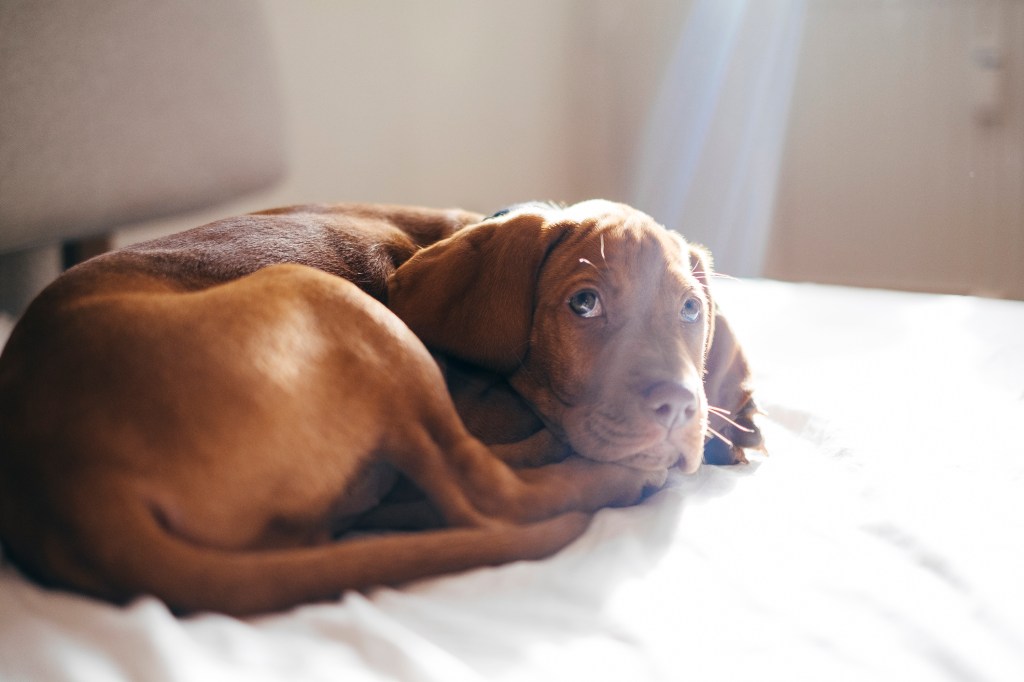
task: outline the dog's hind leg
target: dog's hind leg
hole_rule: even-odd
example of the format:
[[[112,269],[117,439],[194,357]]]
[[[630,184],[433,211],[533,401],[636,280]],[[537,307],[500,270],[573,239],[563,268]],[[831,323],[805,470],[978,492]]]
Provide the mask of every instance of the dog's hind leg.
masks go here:
[[[534,560],[550,556],[582,534],[591,518],[585,514],[566,514],[535,524],[434,530],[420,533],[372,536],[299,548],[248,551],[226,550],[196,544],[169,531],[133,490],[96,491],[96,504],[74,521],[76,541],[89,544],[88,559],[82,560],[75,586],[82,591],[121,603],[141,594],[154,594],[179,613],[210,609],[238,616],[281,609],[303,602],[336,598],[345,590],[406,583],[416,579],[520,560]],[[67,584],[69,579],[51,575],[51,582]],[[116,525],[120,532],[114,538],[108,530]],[[96,578],[80,577],[92,573]]]

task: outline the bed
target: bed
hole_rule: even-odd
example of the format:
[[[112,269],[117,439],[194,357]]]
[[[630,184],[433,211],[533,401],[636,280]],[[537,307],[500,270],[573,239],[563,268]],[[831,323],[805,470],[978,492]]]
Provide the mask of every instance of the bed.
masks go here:
[[[1024,302],[905,293],[759,280],[722,280],[717,295],[750,354],[769,452],[736,467],[704,467],[696,476],[671,476],[668,486],[637,507],[601,511],[583,538],[549,560],[513,564],[361,593],[245,621],[209,613],[178,619],[154,598],[141,598],[123,608],[40,587],[23,578],[7,561],[0,566],[0,680],[403,680],[453,682],[464,680],[1024,680],[1024,453],[1018,431],[1024,423]]]

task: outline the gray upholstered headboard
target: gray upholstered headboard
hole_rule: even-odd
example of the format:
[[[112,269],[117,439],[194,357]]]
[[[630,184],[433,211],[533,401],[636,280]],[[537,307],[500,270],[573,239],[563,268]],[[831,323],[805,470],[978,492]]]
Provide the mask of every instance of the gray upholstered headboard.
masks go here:
[[[270,185],[283,174],[282,122],[271,51],[260,3],[250,0],[5,0],[0,5],[0,306],[14,313],[38,282],[39,252],[65,240],[105,233],[120,225],[209,206]]]

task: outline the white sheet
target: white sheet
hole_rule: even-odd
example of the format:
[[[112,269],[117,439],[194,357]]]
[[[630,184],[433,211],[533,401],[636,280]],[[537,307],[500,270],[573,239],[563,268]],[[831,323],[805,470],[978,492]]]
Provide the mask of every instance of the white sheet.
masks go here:
[[[289,613],[242,621],[212,614],[178,620],[150,597],[122,609],[38,588],[5,566],[0,571],[0,679],[5,680],[461,680],[1024,680],[1024,451],[1024,303],[751,281],[725,281],[718,295],[752,358],[770,453],[741,468],[705,468],[693,477],[674,476],[669,487],[637,508],[603,511],[583,538],[552,559],[476,571],[296,609]]]

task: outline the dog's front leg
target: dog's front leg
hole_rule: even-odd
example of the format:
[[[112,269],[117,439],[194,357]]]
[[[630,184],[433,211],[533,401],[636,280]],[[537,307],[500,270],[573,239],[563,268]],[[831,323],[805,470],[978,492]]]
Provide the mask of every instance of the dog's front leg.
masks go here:
[[[516,472],[530,489],[534,505],[540,508],[548,501],[555,500],[565,507],[577,510],[592,511],[605,507],[617,507],[635,504],[662,487],[667,479],[667,469],[651,470],[642,470],[614,463],[598,462],[573,454],[561,462],[531,469],[523,469]]]
[[[548,428],[543,428],[530,436],[517,442],[502,444],[493,444],[488,446],[497,458],[514,468],[530,468],[559,462],[565,460],[573,451],[567,443],[557,438]]]
[[[423,438],[412,456],[395,463],[424,493],[448,526],[485,526],[497,522],[528,523],[546,519],[570,512],[594,512],[607,506],[624,506],[636,503],[665,483],[667,471],[645,471],[613,463],[597,462],[572,454],[560,462],[516,470],[497,458],[488,447],[465,432],[455,419],[447,424],[455,428],[447,434]]]
[[[479,468],[464,489],[475,497],[473,503],[485,516],[521,523],[538,521],[568,512],[594,512],[605,507],[617,507],[635,504],[651,493],[663,486],[667,478],[667,470],[646,471],[618,464],[597,462],[571,453],[562,461],[529,468],[511,469],[505,463],[491,459],[493,466]],[[467,448],[473,450],[478,447],[478,443]],[[462,473],[469,473],[470,468],[463,468]]]

